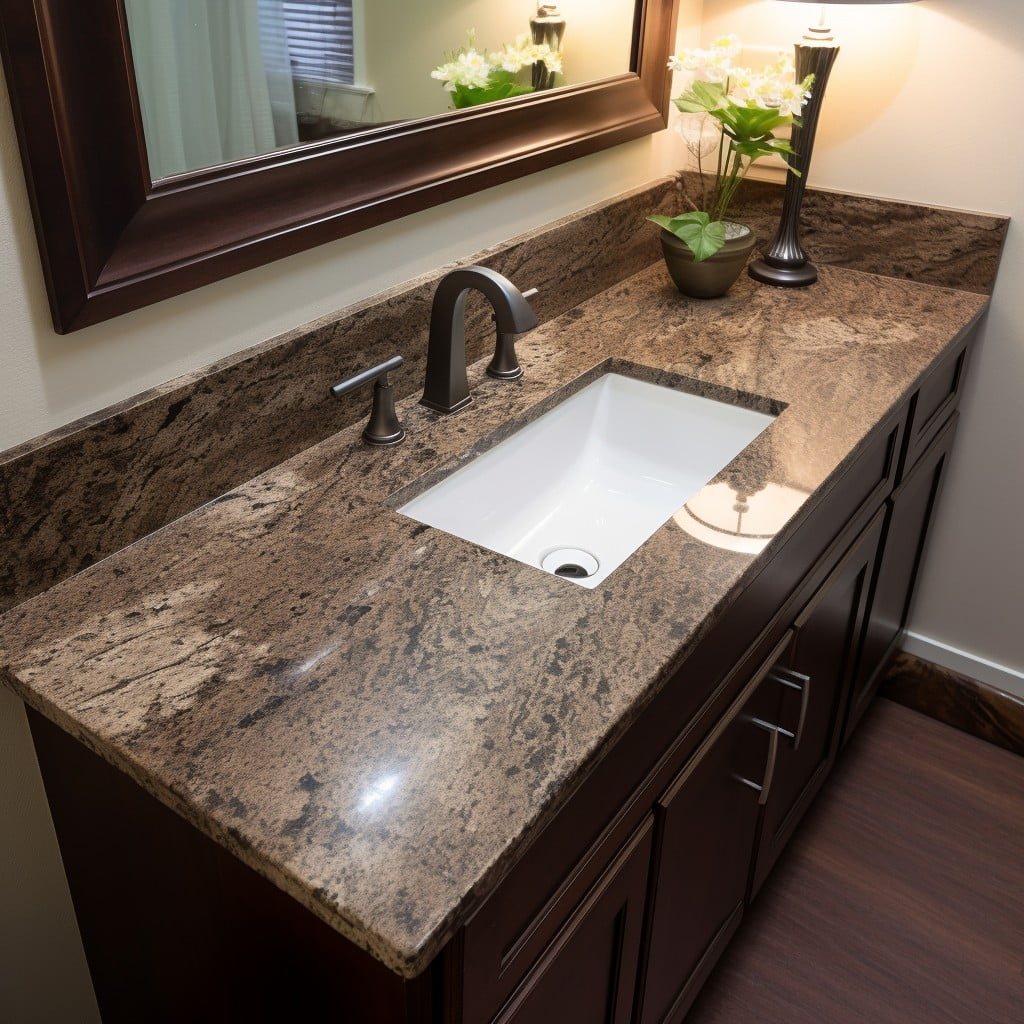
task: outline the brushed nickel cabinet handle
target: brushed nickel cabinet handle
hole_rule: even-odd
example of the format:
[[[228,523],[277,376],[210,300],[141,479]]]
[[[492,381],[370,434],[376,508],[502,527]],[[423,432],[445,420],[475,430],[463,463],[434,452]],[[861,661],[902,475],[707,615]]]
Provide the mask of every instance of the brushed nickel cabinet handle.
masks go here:
[[[739,775],[735,776],[738,781],[757,792],[759,806],[763,806],[767,801],[770,792],[776,765],[780,729],[776,726],[756,718],[751,718],[752,723],[769,732],[769,748],[764,775],[760,784]]]
[[[787,737],[792,740],[792,750],[798,750],[803,735],[809,703],[811,688],[811,678],[807,675],[788,668],[775,668],[771,674],[772,678],[786,688],[797,690],[801,695],[799,718],[795,733],[784,732]]]

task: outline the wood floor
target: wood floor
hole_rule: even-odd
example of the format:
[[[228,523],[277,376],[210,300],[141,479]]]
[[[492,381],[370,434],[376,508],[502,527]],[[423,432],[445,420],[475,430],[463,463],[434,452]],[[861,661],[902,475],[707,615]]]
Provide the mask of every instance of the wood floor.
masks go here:
[[[692,1024],[1024,1024],[1024,759],[885,700],[877,700],[837,765],[832,778],[759,897],[746,922],[686,1020]]]

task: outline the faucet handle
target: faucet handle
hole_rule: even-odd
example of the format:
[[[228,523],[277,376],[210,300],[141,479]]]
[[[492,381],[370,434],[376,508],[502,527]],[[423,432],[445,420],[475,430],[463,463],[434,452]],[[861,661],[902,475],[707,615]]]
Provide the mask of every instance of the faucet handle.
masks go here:
[[[521,293],[522,298],[527,300],[536,296],[539,292],[539,287],[532,287]],[[492,322],[497,322],[497,315],[492,311],[490,318]]]
[[[496,346],[494,356],[486,369],[487,375],[495,379],[508,380],[517,379],[523,375],[523,371],[518,361],[514,347],[515,334],[502,332],[499,330],[496,337]],[[529,299],[538,294],[539,288],[533,287],[521,293],[523,299]],[[492,320],[497,321],[497,316],[492,314]]]
[[[362,436],[366,443],[377,446],[391,446],[399,443],[407,436],[396,416],[393,392],[388,374],[402,365],[404,361],[402,356],[396,355],[374,367],[357,373],[330,388],[334,397],[339,398],[359,388],[370,381],[374,382],[373,402],[370,417]]]

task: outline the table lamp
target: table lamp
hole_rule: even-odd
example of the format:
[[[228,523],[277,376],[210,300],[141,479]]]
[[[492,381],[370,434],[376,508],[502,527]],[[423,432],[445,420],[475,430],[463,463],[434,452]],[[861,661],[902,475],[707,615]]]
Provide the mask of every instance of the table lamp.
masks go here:
[[[813,284],[817,279],[817,270],[807,259],[799,240],[799,220],[818,120],[827,82],[839,49],[825,20],[825,4],[818,0],[784,0],[784,2],[817,2],[820,9],[818,25],[810,27],[800,43],[795,44],[796,82],[811,74],[815,76],[810,97],[803,109],[799,124],[792,127],[791,145],[797,155],[789,158],[789,164],[799,174],[787,173],[780,224],[773,241],[763,257],[750,264],[748,272],[755,280],[784,287],[795,287]],[[828,0],[829,4],[858,5],[915,2],[915,0]]]

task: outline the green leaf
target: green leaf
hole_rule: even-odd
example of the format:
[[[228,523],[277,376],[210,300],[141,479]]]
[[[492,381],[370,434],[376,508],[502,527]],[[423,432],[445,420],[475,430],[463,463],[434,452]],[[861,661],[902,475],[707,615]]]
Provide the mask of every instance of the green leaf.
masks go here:
[[[487,87],[479,88],[457,85],[452,95],[453,104],[457,110],[531,93],[535,90],[531,86],[517,84],[514,74],[502,71],[491,72]]]
[[[722,221],[712,221],[706,212],[694,211],[671,219],[660,215],[651,215],[648,219],[664,228],[682,240],[690,249],[696,261],[700,262],[710,257],[721,249],[725,241],[725,229]]]
[[[667,230],[674,232],[673,223],[680,219],[678,218],[673,219],[663,215],[649,215],[647,220],[652,222]]]
[[[728,108],[729,102],[725,96],[725,90],[722,84],[699,81],[695,81],[690,90],[682,94],[673,101],[679,110],[686,113],[714,113],[718,116],[719,111]]]
[[[678,234],[679,229],[689,224],[693,223],[695,218],[703,217],[706,218],[708,214],[692,212],[680,216],[671,218],[660,215],[651,215],[647,219],[659,225],[674,234]]]

